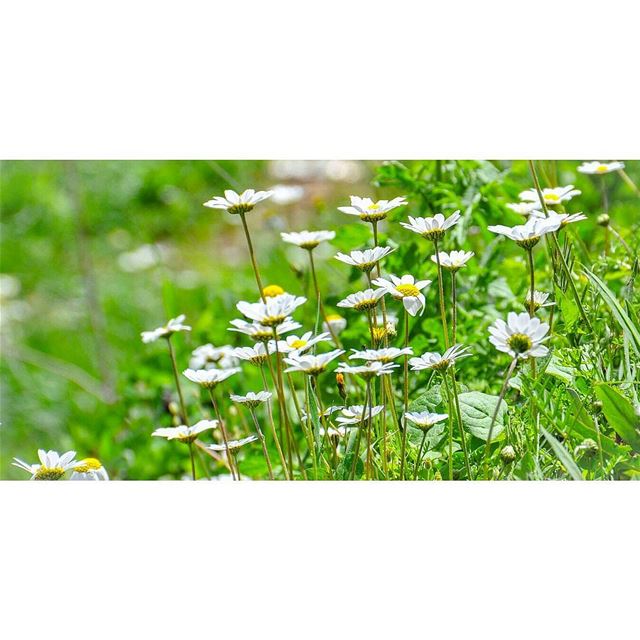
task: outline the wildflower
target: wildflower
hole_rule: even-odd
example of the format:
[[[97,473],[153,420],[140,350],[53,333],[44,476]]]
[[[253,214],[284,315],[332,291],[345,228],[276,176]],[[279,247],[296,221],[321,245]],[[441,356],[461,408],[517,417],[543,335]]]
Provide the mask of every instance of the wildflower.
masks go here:
[[[256,341],[268,341],[274,337],[274,328],[257,323],[239,319],[235,319],[229,322],[233,327],[227,330],[243,333]],[[299,329],[303,326],[288,316],[282,323],[275,326],[275,331],[277,335],[282,335],[290,331]]]
[[[325,407],[324,411],[318,413],[319,418],[328,418],[334,413],[343,409],[343,406],[330,406],[326,408]],[[301,414],[301,418],[303,422],[308,422],[309,417],[304,408],[303,407]]]
[[[291,354],[283,360],[289,367],[284,373],[301,372],[314,376],[319,374],[324,371],[330,362],[344,353],[344,350],[337,349],[324,354],[314,355],[303,355]]]
[[[444,237],[446,230],[457,224],[460,219],[460,215],[459,211],[455,211],[449,218],[445,218],[444,214],[438,213],[433,217],[425,218],[420,217],[416,218],[409,216],[409,223],[400,222],[401,226],[422,236],[430,240],[439,240]]]
[[[341,301],[337,303],[337,307],[350,308],[358,310],[370,310],[374,308],[386,292],[384,289],[379,289],[375,290],[371,289],[367,289],[362,291],[351,294]]]
[[[533,294],[533,306],[534,310],[546,307],[554,306],[556,302],[546,302],[550,295],[549,293],[541,292],[536,290]],[[525,299],[525,304],[528,309],[531,303],[531,290],[528,290]]]
[[[347,214],[357,216],[363,221],[373,223],[385,219],[389,211],[407,204],[405,197],[397,197],[391,200],[382,200],[374,202],[369,198],[363,198],[355,196],[350,196],[351,206],[338,207],[338,210]]]
[[[13,465],[26,471],[32,474],[30,480],[57,480],[61,479],[66,471],[74,469],[82,463],[75,460],[76,451],[68,451],[61,455],[57,452],[52,450],[48,451],[38,449],[38,455],[41,464],[28,464],[18,458],[14,458]]]
[[[336,385],[338,389],[338,393],[343,400],[345,400],[347,396],[346,384],[344,375],[341,373],[336,373]]]
[[[510,354],[513,358],[522,359],[530,357],[542,357],[548,354],[548,348],[543,344],[548,338],[549,324],[541,322],[538,318],[529,316],[526,312],[518,314],[510,312],[507,317],[507,322],[498,318],[489,329],[491,336],[489,340],[498,350]]]
[[[180,315],[173,319],[169,320],[165,326],[157,328],[151,331],[145,331],[141,332],[141,338],[144,343],[150,343],[155,341],[162,337],[169,338],[173,333],[183,331],[191,331],[191,327],[186,325],[182,324],[185,319],[185,315]]]
[[[72,472],[70,480],[75,481],[108,481],[109,479],[108,473],[99,460],[95,458],[87,458],[80,461],[79,462]]]
[[[262,391],[258,392],[248,392],[245,396],[230,394],[230,399],[236,403],[243,404],[252,409],[267,401],[272,397],[272,393],[267,391]]]
[[[281,295],[271,298],[267,298],[265,302],[250,303],[243,301],[238,302],[236,306],[239,311],[246,317],[264,326],[272,327],[282,323],[292,314],[295,309],[306,302],[306,298],[285,293]]]
[[[598,225],[604,227],[608,227],[610,223],[610,217],[608,214],[604,213],[599,215],[596,220]]]
[[[189,363],[189,367],[196,370],[201,369],[218,368],[225,369],[237,366],[237,360],[233,354],[233,348],[230,344],[219,347],[215,347],[210,343],[197,347],[193,352]]]
[[[545,204],[553,206],[569,200],[576,196],[581,194],[580,190],[574,189],[574,185],[569,185],[565,187],[546,188],[542,189],[542,195]],[[541,205],[537,189],[524,190],[519,194],[519,198],[523,201],[537,203],[539,208]]]
[[[553,224],[558,223],[559,227],[560,228],[564,227],[569,224],[588,219],[582,212],[578,212],[573,214],[559,214],[553,211],[552,211],[547,218],[545,218],[548,224]]]
[[[323,321],[323,330],[328,331],[331,329],[336,336],[343,331],[347,327],[347,323],[346,319],[338,314],[328,314],[324,323]]]
[[[525,224],[512,227],[501,225],[488,226],[488,230],[498,234],[503,235],[513,240],[520,246],[526,249],[530,249],[537,244],[541,237],[547,233],[555,231],[560,227],[560,220],[553,218],[544,218],[530,217]]]
[[[342,438],[348,434],[348,429],[353,427],[345,426],[336,427],[330,426],[326,429],[321,427],[319,430],[319,435],[322,439],[326,435],[331,438]]]
[[[298,232],[280,233],[281,236],[284,241],[304,249],[311,250],[317,247],[322,241],[326,241],[334,239],[336,235],[334,231],[311,231],[306,230]]]
[[[288,205],[298,201],[304,197],[305,191],[304,187],[299,185],[277,184],[271,188],[273,202],[280,205]]]
[[[285,293],[284,289],[278,285],[273,284],[265,286],[262,290],[262,293],[265,298],[271,298],[276,297]]]
[[[253,364],[260,366],[266,362],[270,354],[275,353],[275,345],[273,340],[269,341],[259,342],[252,347],[239,347],[234,350],[234,356],[242,360],[248,361]]]
[[[513,462],[516,458],[516,453],[514,448],[510,445],[506,445],[501,449],[500,454],[501,459],[504,464],[509,464]]]
[[[409,363],[414,371],[421,370],[427,370],[444,371],[447,369],[459,359],[473,355],[468,352],[469,348],[459,344],[456,344],[445,351],[443,356],[436,352],[428,352],[419,357],[415,357],[410,359]]]
[[[252,189],[247,189],[241,195],[232,190],[225,190],[224,197],[217,196],[203,204],[206,207],[225,210],[232,214],[243,214],[252,210],[256,204],[270,197],[274,193],[271,191],[256,191]]]
[[[402,301],[404,307],[410,315],[415,316],[419,311],[421,314],[425,307],[426,299],[420,291],[431,284],[431,280],[424,280],[416,281],[412,275],[407,274],[399,278],[394,275],[389,275],[390,280],[383,278],[376,279],[371,283],[383,289],[384,293],[389,293],[396,299]]]
[[[396,328],[397,324],[397,317],[388,313],[386,315],[386,323],[383,315],[378,314],[376,317],[376,321],[373,327],[373,337],[375,341],[379,343],[383,341],[385,337],[395,337],[397,334]]]
[[[362,423],[364,419],[378,415],[384,409],[383,405],[374,406],[352,405],[341,410],[341,415],[336,418],[336,421],[342,425],[355,424]]]
[[[357,375],[366,380],[384,375],[390,375],[399,365],[390,362],[385,363],[376,360],[372,360],[363,365],[357,366],[352,366],[344,364],[341,364],[336,371],[343,374],[348,374]]]
[[[331,336],[329,332],[322,333],[314,337],[311,331],[309,331],[299,337],[295,335],[288,336],[285,340],[278,342],[278,348],[283,353],[293,353],[291,352],[301,353],[307,350],[316,344],[323,341],[331,341]]]
[[[593,161],[589,162],[584,162],[577,168],[578,172],[591,175],[598,174],[602,175],[623,169],[625,165],[623,162],[616,161],[609,163],[605,163],[597,161]]]
[[[372,249],[367,249],[363,251],[355,250],[348,255],[341,253],[336,254],[335,258],[340,261],[355,267],[364,272],[370,272],[379,261],[395,250],[389,247],[375,247]]]
[[[353,353],[349,357],[349,359],[359,359],[369,361],[389,362],[403,355],[412,355],[413,351],[411,347],[402,348],[388,347],[390,348],[372,349],[368,349],[361,351],[352,348]]]
[[[540,206],[539,202],[521,202],[517,203],[509,203],[505,206],[512,211],[518,214],[526,216],[530,215],[541,214],[539,210]]]
[[[187,369],[182,373],[187,379],[200,385],[206,389],[214,389],[219,383],[242,370],[239,368],[233,368],[224,370],[218,369],[203,369],[199,370]]]
[[[182,425],[171,428],[158,428],[151,434],[152,436],[163,437],[169,440],[178,440],[181,442],[189,444],[196,440],[199,434],[208,430],[217,428],[218,424],[218,420],[201,420],[192,426]]]
[[[233,449],[237,449],[247,444],[258,441],[258,435],[252,434],[242,439],[236,440],[230,440],[225,444],[213,444],[207,445],[207,449],[212,451],[219,452]]]
[[[436,265],[439,261],[442,268],[453,272],[457,272],[461,268],[474,256],[474,252],[468,251],[453,251],[449,252],[439,252],[438,255],[432,255],[431,259]]]
[[[439,422],[446,420],[449,417],[448,414],[442,414],[426,412],[405,412],[404,418],[415,425],[421,430],[426,431]]]

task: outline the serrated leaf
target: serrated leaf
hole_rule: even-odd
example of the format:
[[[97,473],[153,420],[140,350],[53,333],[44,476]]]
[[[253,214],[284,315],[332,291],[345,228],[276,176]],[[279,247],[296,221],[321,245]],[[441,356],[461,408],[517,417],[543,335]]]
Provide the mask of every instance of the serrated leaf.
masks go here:
[[[471,432],[475,437],[485,441],[487,440],[492,418],[498,402],[499,397],[474,391],[459,394],[460,407],[463,424],[467,430]],[[504,421],[508,407],[505,401],[502,399],[496,418],[492,433],[492,441],[495,441],[500,435],[504,429]]]
[[[551,447],[559,461],[560,461],[574,481],[579,481],[584,480],[579,468],[565,447],[552,435],[541,426],[540,425],[541,432]]]
[[[597,397],[602,403],[602,410],[609,424],[619,436],[637,452],[640,452],[640,419],[636,414],[629,400],[618,391],[611,386],[603,383],[596,385],[595,392]]]

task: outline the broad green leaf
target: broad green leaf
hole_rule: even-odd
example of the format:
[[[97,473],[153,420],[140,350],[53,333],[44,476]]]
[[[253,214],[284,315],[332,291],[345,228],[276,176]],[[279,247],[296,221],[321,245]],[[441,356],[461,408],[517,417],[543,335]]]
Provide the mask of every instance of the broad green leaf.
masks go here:
[[[557,439],[541,426],[540,428],[542,433],[554,452],[556,456],[565,468],[573,480],[580,481],[584,479],[579,468],[567,450]]]
[[[560,309],[563,321],[567,330],[573,329],[580,316],[580,313],[575,301],[558,287],[555,287],[555,295],[557,303]]]
[[[463,423],[466,429],[476,437],[486,442],[492,418],[498,402],[498,397],[474,391],[465,393],[459,394],[460,409]],[[503,399],[499,407],[492,433],[492,441],[495,441],[504,429],[504,424],[507,408],[508,408],[506,403]]]
[[[414,412],[428,411],[433,412],[443,402],[440,385],[434,385],[429,389],[409,404],[409,411]]]
[[[630,401],[616,389],[609,385],[601,383],[596,386],[595,391],[597,397],[603,404],[602,410],[609,424],[624,441],[630,445],[636,452],[640,452],[640,417],[635,413]]]
[[[553,376],[561,380],[570,384],[574,383],[574,377],[575,369],[571,367],[561,364],[556,355],[552,355],[550,360],[546,366],[545,373]]]

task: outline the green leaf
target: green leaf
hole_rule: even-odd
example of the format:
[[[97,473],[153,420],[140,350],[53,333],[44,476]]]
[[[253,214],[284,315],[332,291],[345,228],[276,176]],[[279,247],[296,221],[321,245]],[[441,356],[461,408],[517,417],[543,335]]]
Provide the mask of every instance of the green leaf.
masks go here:
[[[418,412],[425,411],[434,412],[438,406],[442,403],[442,397],[440,385],[435,385],[429,389],[409,404],[409,411],[414,412]]]
[[[581,472],[579,468],[564,446],[552,435],[547,430],[540,426],[541,431],[545,438],[548,442],[558,459],[565,468],[573,480],[579,481],[583,480]]]
[[[562,364],[555,354],[553,354],[550,359],[545,369],[545,373],[553,376],[561,380],[573,385],[575,369],[571,367]]]
[[[636,414],[629,400],[613,387],[603,383],[596,385],[595,392],[597,397],[603,404],[602,410],[609,424],[621,438],[633,448],[636,452],[640,452],[640,419]]]
[[[560,309],[563,321],[567,330],[573,329],[580,316],[579,310],[573,299],[564,292],[559,287],[555,287],[555,298]]]
[[[475,437],[485,441],[487,440],[492,418],[496,408],[498,400],[497,396],[490,395],[474,391],[459,394],[460,407],[463,424]],[[508,408],[506,402],[502,399],[496,418],[492,434],[492,441],[495,441],[504,429],[504,419]]]

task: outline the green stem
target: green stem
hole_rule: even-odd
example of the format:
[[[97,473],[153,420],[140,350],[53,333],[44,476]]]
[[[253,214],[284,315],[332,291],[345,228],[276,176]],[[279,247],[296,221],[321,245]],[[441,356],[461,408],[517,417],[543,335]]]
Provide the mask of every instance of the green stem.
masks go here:
[[[438,241],[436,237],[433,240],[436,258],[438,273],[439,301],[440,310],[444,336],[445,350],[449,348],[449,340],[447,323],[445,306],[444,293],[443,278],[442,267],[440,262]]]
[[[401,446],[400,475],[401,480],[405,480],[405,466],[406,450],[407,426],[406,414],[408,410],[409,385],[408,378],[409,369],[408,366],[408,355],[404,355],[404,383],[403,390],[404,414],[405,414],[403,426]],[[405,308],[404,313],[404,348],[408,347],[409,339],[409,313]]]
[[[189,448],[191,464],[192,478],[195,482],[196,478],[195,464],[194,457],[193,446],[193,442],[189,442]]]
[[[313,249],[308,249],[311,272],[317,299],[317,303],[319,312],[328,329],[334,343],[339,348],[341,348],[341,344],[330,323],[327,317],[320,291],[317,277],[313,255]]]
[[[261,443],[264,457],[268,468],[269,478],[270,480],[274,480],[274,477],[271,463],[264,435],[260,427],[259,423],[255,414],[255,409],[250,407],[250,412],[258,435]]]
[[[462,419],[455,374],[455,370],[452,365],[449,370],[450,371],[452,387],[452,394],[454,402],[454,406],[456,413],[456,418],[458,423],[465,462],[465,466],[469,480],[473,479],[472,478],[470,463],[465,432]]]
[[[188,422],[185,403],[180,383],[179,373],[178,372],[175,354],[171,340],[171,334],[166,338],[172,365],[173,373],[179,398],[181,414],[181,418],[185,426],[188,426]]]
[[[278,436],[273,415],[271,404],[271,399],[269,399],[266,404],[274,441],[283,469],[285,479],[289,480],[290,476],[285,457],[283,453],[279,437]],[[263,384],[264,391],[268,391],[267,381],[263,366],[259,366]]]
[[[428,432],[425,428],[421,442],[419,448],[418,453],[414,467],[413,480],[417,480],[420,462],[422,457],[422,454],[427,435]]]
[[[234,480],[238,480],[233,462],[234,462],[228,443],[228,437],[225,425],[220,412],[215,396],[214,390],[209,387],[209,394],[217,419],[218,420],[223,438],[227,460],[227,464],[233,479]]]
[[[259,290],[260,297],[263,303],[266,303],[266,299],[264,294],[262,282],[257,264],[253,247],[248,227],[246,220],[245,213],[240,213],[239,215],[241,219],[247,243],[255,277]]]

